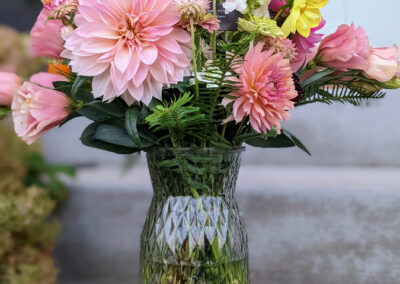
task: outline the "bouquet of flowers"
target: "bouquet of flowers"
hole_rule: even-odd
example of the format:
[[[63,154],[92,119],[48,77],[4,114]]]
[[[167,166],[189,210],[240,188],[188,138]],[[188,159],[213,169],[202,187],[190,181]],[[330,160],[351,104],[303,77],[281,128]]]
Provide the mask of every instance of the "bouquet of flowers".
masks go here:
[[[12,112],[17,134],[28,143],[32,143],[49,130],[75,117],[84,116],[93,121],[82,134],[82,142],[88,146],[123,154],[137,152],[157,146],[174,147],[209,147],[228,148],[246,143],[257,147],[287,147],[296,145],[305,148],[296,137],[281,127],[281,121],[289,119],[289,110],[316,102],[329,103],[337,102],[361,105],[364,101],[384,98],[383,89],[400,88],[398,53],[398,47],[372,48],[362,27],[341,25],[335,33],[324,38],[318,31],[326,24],[319,11],[329,0],[228,0],[222,4],[205,0],[109,0],[105,1],[87,0],[42,0],[44,7],[31,33],[33,55],[59,60],[52,71],[59,74],[40,73],[24,83],[16,75],[5,73],[0,74],[0,100],[3,115]]]
[[[382,99],[385,94],[382,90],[400,88],[398,47],[372,48],[364,30],[354,25],[341,25],[334,34],[324,37],[319,31],[326,25],[319,10],[328,4],[328,0],[160,0],[42,0],[44,7],[31,33],[32,51],[36,56],[52,58],[52,73],[37,73],[24,83],[16,74],[0,73],[0,102],[2,116],[12,113],[16,134],[30,145],[49,130],[81,115],[93,121],[84,131],[81,140],[84,145],[121,154],[150,151],[149,164],[155,186],[160,192],[154,199],[142,239],[142,283],[235,283],[247,283],[247,245],[236,246],[248,240],[240,227],[237,208],[227,188],[234,188],[238,157],[231,152],[246,144],[261,148],[297,146],[309,153],[299,139],[281,126],[282,121],[288,120],[292,109],[313,103],[348,103],[359,106],[370,100]],[[190,153],[182,148],[197,149]],[[154,148],[166,151],[152,152]]]

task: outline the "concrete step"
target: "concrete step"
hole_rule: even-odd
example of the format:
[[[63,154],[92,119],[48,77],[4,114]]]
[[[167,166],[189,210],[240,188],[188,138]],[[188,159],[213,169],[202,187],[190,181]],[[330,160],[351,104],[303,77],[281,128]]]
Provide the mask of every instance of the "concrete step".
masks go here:
[[[244,166],[241,170],[237,188],[237,198],[249,236],[251,277],[254,284],[399,284],[400,275],[400,169],[348,168],[305,168]],[[60,284],[87,284],[91,283],[110,284],[138,283],[138,270],[140,235],[152,194],[149,176],[144,165],[140,164],[123,176],[119,168],[103,168],[81,170],[73,183],[69,202],[61,215],[64,227],[58,243],[57,252],[58,262],[62,269]]]

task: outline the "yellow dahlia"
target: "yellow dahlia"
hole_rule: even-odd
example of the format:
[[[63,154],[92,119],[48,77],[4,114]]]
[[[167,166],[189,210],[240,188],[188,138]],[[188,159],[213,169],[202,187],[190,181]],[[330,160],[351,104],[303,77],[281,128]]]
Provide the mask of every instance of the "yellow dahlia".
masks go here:
[[[310,34],[310,29],[313,28],[318,27],[322,20],[321,14],[319,10],[328,4],[329,0],[294,0],[293,5],[290,11],[290,14],[284,23],[282,27],[283,33],[286,38],[290,33],[296,33],[296,31],[301,35],[306,38],[308,38]]]

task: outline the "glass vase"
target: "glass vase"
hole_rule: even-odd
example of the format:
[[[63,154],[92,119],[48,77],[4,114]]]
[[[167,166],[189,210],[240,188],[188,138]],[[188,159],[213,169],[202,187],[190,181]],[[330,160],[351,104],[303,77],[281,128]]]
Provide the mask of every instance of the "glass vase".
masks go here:
[[[240,165],[240,156],[244,148],[236,148],[232,150],[208,149],[169,149],[155,149],[148,152],[147,157],[154,193],[141,238],[141,253],[140,284],[224,283],[243,284],[249,283],[248,264],[248,248],[247,235],[241,220],[237,204],[234,198],[235,187]]]

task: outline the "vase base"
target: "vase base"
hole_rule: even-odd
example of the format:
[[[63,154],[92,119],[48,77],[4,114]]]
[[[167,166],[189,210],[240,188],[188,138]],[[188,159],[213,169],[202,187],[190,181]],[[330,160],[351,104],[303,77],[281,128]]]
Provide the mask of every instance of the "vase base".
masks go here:
[[[143,267],[141,284],[219,284],[227,283],[232,284],[249,284],[248,267],[248,263],[247,258],[239,261],[232,262],[215,265],[194,266],[192,265],[171,265],[147,261]]]

